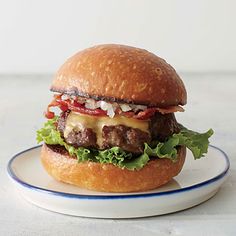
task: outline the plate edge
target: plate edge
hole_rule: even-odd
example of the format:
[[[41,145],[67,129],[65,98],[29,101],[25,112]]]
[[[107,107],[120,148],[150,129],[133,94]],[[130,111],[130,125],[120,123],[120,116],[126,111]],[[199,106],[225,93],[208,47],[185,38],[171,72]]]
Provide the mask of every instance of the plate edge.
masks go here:
[[[184,188],[167,191],[163,192],[151,193],[146,193],[134,194],[130,193],[130,195],[87,195],[79,194],[67,193],[51,190],[46,189],[29,184],[23,181],[17,177],[11,167],[11,165],[15,158],[16,158],[22,154],[32,150],[35,149],[39,148],[43,145],[38,145],[33,147],[32,147],[22,151],[14,155],[9,161],[7,165],[7,172],[9,177],[13,180],[19,184],[24,187],[32,190],[46,193],[52,195],[60,196],[61,197],[74,198],[95,200],[114,199],[124,199],[141,198],[156,197],[165,195],[169,195],[176,194],[188,191],[202,187],[207,186],[207,185],[215,182],[225,177],[227,174],[229,170],[230,166],[230,162],[227,154],[221,149],[220,148],[213,145],[208,146],[219,151],[224,157],[226,162],[226,166],[224,170],[219,174],[216,176],[212,178],[197,184]]]

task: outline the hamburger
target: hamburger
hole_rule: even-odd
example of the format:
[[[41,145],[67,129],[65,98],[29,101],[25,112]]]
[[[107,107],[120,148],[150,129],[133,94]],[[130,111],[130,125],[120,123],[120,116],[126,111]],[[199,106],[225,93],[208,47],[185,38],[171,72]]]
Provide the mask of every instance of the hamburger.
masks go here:
[[[187,103],[187,93],[183,82],[174,69],[163,59],[145,50],[124,45],[106,44],[89,48],[79,52],[70,58],[64,63],[56,74],[51,86],[51,91],[55,93],[45,113],[47,121],[41,129],[37,131],[37,142],[44,142],[41,151],[41,162],[48,173],[57,180],[83,188],[97,191],[114,192],[136,192],[154,189],[167,183],[180,172],[184,164],[187,148],[192,152],[195,159],[201,158],[207,152],[210,136],[214,133],[211,129],[202,134],[188,129],[176,121],[175,112],[184,112],[183,106]],[[52,108],[58,108],[56,113]]]

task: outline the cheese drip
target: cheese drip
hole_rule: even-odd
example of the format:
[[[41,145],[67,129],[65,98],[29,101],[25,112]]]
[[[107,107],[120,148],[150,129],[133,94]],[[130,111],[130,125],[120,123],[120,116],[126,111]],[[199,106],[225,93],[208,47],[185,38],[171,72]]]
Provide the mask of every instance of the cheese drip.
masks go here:
[[[101,147],[103,142],[102,134],[102,130],[104,126],[110,126],[123,125],[132,128],[136,128],[149,133],[149,127],[148,120],[139,120],[122,116],[117,115],[113,118],[107,117],[108,116],[101,117],[88,115],[75,112],[70,112],[70,113],[67,118],[64,133],[64,137],[67,138],[69,133],[73,130],[80,131],[86,128],[90,128],[96,133],[98,146]]]

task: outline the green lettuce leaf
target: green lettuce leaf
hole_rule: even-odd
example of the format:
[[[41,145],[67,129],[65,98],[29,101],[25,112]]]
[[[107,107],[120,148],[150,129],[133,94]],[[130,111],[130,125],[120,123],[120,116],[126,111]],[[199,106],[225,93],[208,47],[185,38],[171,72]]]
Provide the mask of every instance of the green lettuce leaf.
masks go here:
[[[56,118],[47,121],[44,125],[44,127],[37,131],[37,142],[39,143],[43,141],[47,144],[52,145],[59,145],[64,146],[71,156],[76,156],[79,162],[88,161],[92,161],[102,163],[109,163],[117,166],[121,168],[125,168],[131,170],[138,170],[145,166],[150,159],[150,157],[165,158],[171,159],[173,161],[177,161],[177,148],[179,145],[183,145],[187,147],[192,152],[195,159],[198,159],[204,156],[205,153],[207,153],[209,143],[209,139],[213,133],[212,128],[205,133],[200,133],[193,131],[181,126],[181,130],[178,134],[174,134],[165,142],[160,142],[156,141],[154,147],[145,143],[144,146],[144,150],[143,154],[139,156],[135,156],[131,153],[127,152],[122,149],[118,147],[113,147],[109,149],[103,150],[91,149],[80,147],[76,148],[66,143],[57,130],[55,124],[58,118],[59,117],[54,117]]]
[[[211,129],[204,133],[199,133],[188,129],[182,126],[181,127],[181,131],[179,134],[175,134],[174,133],[173,138],[178,138],[179,140],[179,145],[185,145],[192,153],[194,157],[194,159],[198,159],[204,156],[205,153],[207,153],[209,144],[209,138],[213,135],[214,131]],[[171,138],[168,140],[169,141]]]
[[[47,121],[44,125],[44,127],[37,131],[37,138],[36,138],[38,143],[42,142],[42,141],[50,145],[59,145],[64,146],[71,156],[76,156],[78,159],[78,161],[83,161],[94,160],[94,156],[91,150],[87,149],[82,147],[76,148],[71,145],[67,144],[61,136],[60,132],[56,129],[55,122],[57,121],[58,117],[56,116],[52,119]]]

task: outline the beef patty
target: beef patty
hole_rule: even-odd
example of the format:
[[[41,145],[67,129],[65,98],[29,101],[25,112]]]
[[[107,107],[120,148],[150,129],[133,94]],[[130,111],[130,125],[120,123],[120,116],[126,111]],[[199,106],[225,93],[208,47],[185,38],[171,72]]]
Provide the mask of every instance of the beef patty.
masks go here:
[[[67,137],[64,137],[64,131],[67,117],[69,114],[69,112],[63,112],[58,120],[57,128],[67,143],[72,145],[76,147],[82,146],[83,147],[104,149],[116,146],[120,147],[124,150],[134,153],[138,154],[143,152],[144,142],[149,143],[153,140],[165,141],[166,139],[174,133],[178,133],[180,131],[179,126],[177,122],[173,113],[164,115],[157,113],[150,119],[149,124],[149,133],[135,128],[128,127],[123,125],[103,126],[102,131],[102,137],[103,141],[102,146],[99,147],[97,144],[97,136],[95,132],[90,128],[85,128],[79,131],[73,130],[69,133]]]
[[[115,126],[104,126],[102,130],[103,144],[103,148],[110,148],[116,146],[120,147],[124,150],[134,153],[142,153],[143,149],[144,143],[150,143],[151,139],[151,137],[149,133],[140,130],[135,128],[131,128],[123,125],[117,125]]]

